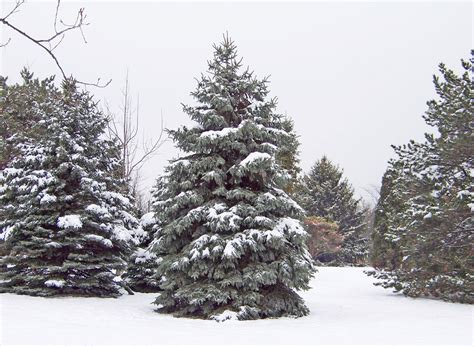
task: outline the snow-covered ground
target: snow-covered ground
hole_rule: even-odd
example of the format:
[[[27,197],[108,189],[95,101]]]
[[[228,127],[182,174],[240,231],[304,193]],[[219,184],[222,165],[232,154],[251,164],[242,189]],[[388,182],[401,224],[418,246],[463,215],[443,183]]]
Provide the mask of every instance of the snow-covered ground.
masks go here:
[[[472,345],[473,308],[469,305],[448,303],[434,300],[406,298],[402,296],[372,285],[372,279],[364,275],[362,268],[321,268],[313,282],[313,290],[302,293],[311,311],[310,316],[298,319],[283,318],[254,321],[229,321],[221,322],[176,318],[154,312],[152,302],[156,294],[125,295],[117,299],[75,298],[43,298],[4,294],[0,295],[1,316],[0,329],[0,344],[199,344],[396,344],[457,344]]]

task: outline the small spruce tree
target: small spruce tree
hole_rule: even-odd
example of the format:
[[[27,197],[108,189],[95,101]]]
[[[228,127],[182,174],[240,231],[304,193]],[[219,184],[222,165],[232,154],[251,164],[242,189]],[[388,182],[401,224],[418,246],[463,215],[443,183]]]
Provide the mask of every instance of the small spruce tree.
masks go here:
[[[45,296],[67,295],[113,297],[120,295],[121,282],[120,275],[126,267],[126,261],[137,225],[129,199],[122,194],[124,184],[115,178],[119,165],[118,146],[104,138],[107,122],[89,93],[79,90],[72,79],[64,81],[61,89],[55,86],[52,78],[40,81],[25,71],[23,85],[7,89],[1,103],[4,117],[23,119],[30,114],[34,115],[36,121],[28,132],[15,132],[7,140],[14,156],[0,174],[0,235],[3,240],[2,249],[4,256],[0,262],[0,292]]]
[[[139,239],[139,242],[130,259],[130,263],[125,276],[126,282],[132,290],[139,292],[156,292],[160,291],[160,276],[156,274],[157,263],[159,260],[152,248],[155,241],[155,235],[157,231],[159,223],[154,212],[148,212],[141,217],[140,222],[143,233]],[[166,189],[167,183],[165,177],[158,177],[152,193],[152,201],[161,201],[166,198]]]
[[[133,291],[140,292],[159,292],[159,282],[155,275],[156,263],[157,258],[155,254],[148,249],[154,236],[155,228],[157,223],[153,212],[149,212],[140,217],[140,223],[143,233],[138,240],[138,244],[136,248],[133,252],[130,258],[130,263],[124,278],[127,284]]]
[[[293,197],[298,190],[300,182],[299,175],[301,171],[299,155],[299,149],[300,143],[294,129],[294,123],[292,119],[286,116],[284,116],[281,121],[282,125],[282,129],[286,131],[289,135],[285,144],[284,144],[276,151],[276,161],[288,176],[285,184],[282,189],[288,194]]]
[[[199,102],[196,107],[184,106],[184,110],[197,125],[169,132],[179,149],[187,153],[166,168],[166,190],[154,203],[159,228],[152,246],[160,260],[157,270],[161,280],[162,294],[155,300],[159,311],[177,315],[220,320],[235,318],[239,320],[286,316],[299,317],[308,314],[308,309],[295,290],[308,289],[308,282],[314,271],[313,264],[305,243],[308,235],[299,223],[304,211],[282,189],[288,182],[290,175],[276,160],[277,153],[291,145],[294,138],[289,133],[284,116],[275,113],[275,100],[268,100],[267,80],[258,80],[247,70],[241,71],[241,61],[237,59],[236,46],[226,36],[222,44],[215,46],[214,59],[209,62],[209,73],[200,78],[197,89],[192,95]]]

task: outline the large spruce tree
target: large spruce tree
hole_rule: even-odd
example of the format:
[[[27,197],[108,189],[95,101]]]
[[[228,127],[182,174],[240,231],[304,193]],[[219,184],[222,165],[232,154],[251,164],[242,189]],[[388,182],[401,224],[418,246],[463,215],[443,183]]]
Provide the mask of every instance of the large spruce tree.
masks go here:
[[[52,77],[41,82],[26,71],[22,75],[24,80],[21,86],[7,88],[0,102],[2,115],[7,119],[22,120],[33,114],[35,122],[27,123],[32,127],[27,131],[14,131],[17,126],[11,128],[13,134],[6,140],[10,153],[14,154],[0,174],[0,236],[4,241],[1,246],[3,255],[0,264],[0,291],[41,296],[71,295],[113,297],[120,295],[121,282],[120,275],[124,270],[137,222],[131,213],[132,206],[122,190],[124,184],[115,178],[119,164],[119,148],[103,136],[107,126],[107,118],[100,113],[90,94],[78,89],[72,79],[64,81],[61,89],[55,86]]]
[[[395,148],[398,157],[391,161],[383,182],[381,199],[374,237],[374,264],[377,271],[369,273],[382,281],[376,284],[394,289],[410,296],[430,296],[460,302],[474,302],[472,287],[474,272],[472,252],[474,221],[474,128],[472,79],[469,72],[473,64],[463,60],[464,75],[459,76],[441,64],[440,71],[444,80],[434,76],[434,83],[439,99],[428,101],[428,110],[424,117],[428,125],[435,127],[437,135],[425,134],[425,142],[419,143],[412,141],[407,145]],[[384,257],[379,255],[387,249],[392,251]]]
[[[337,263],[343,263],[354,264],[364,261],[368,254],[368,239],[364,234],[364,212],[360,205],[360,199],[355,198],[353,188],[346,178],[343,177],[343,172],[338,166],[334,164],[324,155],[320,160],[316,161],[308,174],[304,176],[300,192],[297,195],[302,207],[306,210],[306,215],[321,217],[338,224],[340,233],[345,237],[340,251],[327,259]]]
[[[178,148],[186,153],[166,168],[166,191],[153,203],[160,227],[152,246],[159,257],[158,274],[161,278],[162,293],[156,300],[160,312],[166,312],[178,315],[220,320],[232,318],[242,319],[306,315],[309,311],[295,290],[308,289],[308,282],[314,270],[305,242],[307,235],[299,220],[304,211],[282,190],[292,176],[277,163],[276,157],[293,143],[294,138],[287,130],[288,124],[283,116],[275,113],[275,100],[268,100],[267,80],[258,80],[248,69],[242,71],[235,45],[228,37],[215,47],[214,58],[209,63],[209,71],[199,79],[197,90],[191,94],[197,100],[197,107],[184,106],[184,110],[197,124],[192,127],[183,127],[170,133]]]

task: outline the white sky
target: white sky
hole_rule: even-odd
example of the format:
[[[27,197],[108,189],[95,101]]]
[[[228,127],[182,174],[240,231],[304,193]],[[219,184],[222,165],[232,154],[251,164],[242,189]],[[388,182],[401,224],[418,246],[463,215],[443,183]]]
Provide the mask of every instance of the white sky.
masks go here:
[[[89,81],[113,79],[112,85],[104,89],[89,88],[98,98],[118,107],[121,101],[120,94],[127,68],[129,72],[132,91],[140,95],[140,113],[145,136],[150,137],[159,132],[161,111],[167,128],[174,128],[191,122],[182,111],[181,103],[194,103],[189,94],[197,86],[194,78],[205,72],[208,60],[212,58],[212,43],[219,42],[226,31],[233,38],[244,61],[260,77],[271,75],[270,94],[279,98],[278,111],[293,117],[301,142],[301,162],[305,171],[324,154],[342,167],[359,195],[367,196],[364,190],[374,185],[379,186],[389,158],[394,156],[390,144],[404,144],[410,139],[420,140],[427,129],[421,116],[426,109],[426,101],[434,97],[432,78],[440,61],[460,72],[460,58],[468,59],[472,43],[472,2],[374,2],[207,2],[70,2],[62,1],[60,17],[70,22],[79,7],[85,7],[90,24],[84,31],[88,42],[84,45],[78,32],[71,32],[55,52],[66,71],[81,80]],[[11,37],[11,43],[0,51],[0,73],[9,77],[9,82],[17,82],[21,67],[28,66],[39,78],[59,73],[54,64],[40,49],[6,28],[2,33],[2,43]],[[30,2],[23,5],[21,11],[10,18],[11,22],[38,36],[47,36],[53,29],[54,2]],[[167,143],[143,169],[145,189],[151,186],[167,161],[178,154],[171,143]],[[11,3],[2,1],[2,13],[11,7]]]

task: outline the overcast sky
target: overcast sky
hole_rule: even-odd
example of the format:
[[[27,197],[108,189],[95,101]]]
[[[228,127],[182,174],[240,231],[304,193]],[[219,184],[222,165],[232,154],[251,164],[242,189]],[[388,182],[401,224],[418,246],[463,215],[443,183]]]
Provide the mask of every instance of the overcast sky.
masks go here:
[[[379,185],[388,161],[394,155],[390,145],[406,143],[410,139],[420,140],[427,129],[421,117],[426,108],[426,101],[434,97],[432,75],[437,72],[437,65],[441,62],[460,72],[460,58],[468,59],[472,43],[472,2],[380,2],[235,2],[179,3],[149,2],[62,2],[60,17],[70,22],[78,8],[85,7],[90,24],[84,31],[87,41],[85,45],[77,31],[69,34],[55,52],[66,70],[80,80],[113,79],[111,85],[104,89],[88,88],[101,100],[106,100],[115,110],[121,102],[121,88],[128,68],[133,93],[139,94],[141,122],[146,137],[152,137],[160,132],[160,115],[162,111],[166,127],[172,128],[191,123],[181,108],[181,103],[194,103],[189,94],[196,86],[195,78],[207,69],[207,60],[212,58],[212,43],[219,42],[226,30],[234,40],[244,63],[260,77],[270,75],[270,94],[279,98],[278,111],[293,117],[301,143],[301,162],[304,170],[308,170],[314,162],[324,154],[341,166],[358,193],[366,196],[364,189]],[[10,45],[0,49],[1,74],[16,82],[21,68],[27,65],[39,78],[59,73],[54,64],[39,48],[8,30],[3,30],[1,43],[11,37]],[[22,11],[11,17],[11,22],[38,36],[47,36],[52,31],[55,2],[30,2],[22,5]],[[162,147],[159,154],[144,167],[145,187],[150,187],[169,159],[178,154],[170,142]],[[11,6],[3,1],[2,13]]]

